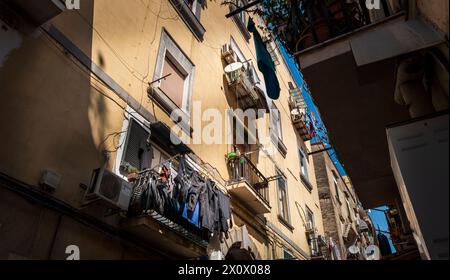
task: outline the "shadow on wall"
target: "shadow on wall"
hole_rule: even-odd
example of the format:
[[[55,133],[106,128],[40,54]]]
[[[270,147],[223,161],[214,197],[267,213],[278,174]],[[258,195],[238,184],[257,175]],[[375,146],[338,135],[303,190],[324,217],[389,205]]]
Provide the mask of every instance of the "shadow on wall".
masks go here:
[[[88,183],[93,169],[100,167],[102,159],[100,142],[108,136],[108,119],[111,112],[108,101],[91,86],[91,79],[86,69],[73,61],[49,36],[37,29],[32,32],[10,29],[21,40],[15,40],[12,48],[0,54],[0,129],[2,133],[0,149],[0,172],[36,187],[44,170],[49,169],[62,175],[61,183],[54,193],[57,198],[77,208],[84,191],[80,187],[80,183]],[[31,242],[13,242],[23,240],[37,240],[39,236],[38,228],[46,221],[59,232],[59,227],[55,222],[56,217],[45,217],[45,209],[33,215],[32,210],[24,218],[20,206],[7,212],[0,213],[0,222],[5,230],[11,234],[1,237],[0,247],[2,252],[11,251],[26,256],[37,246],[45,246],[39,242],[35,244]],[[82,21],[78,12],[65,11],[51,21],[89,56],[92,52],[93,35],[91,26]],[[93,21],[94,1],[84,1],[80,11],[84,18]],[[15,226],[19,217],[21,222],[21,230]],[[104,59],[100,59],[102,66],[106,63]],[[0,254],[0,258],[6,258],[5,254]],[[75,232],[76,240],[81,238]],[[0,32],[6,32],[2,26]],[[104,57],[99,52],[98,57]]]

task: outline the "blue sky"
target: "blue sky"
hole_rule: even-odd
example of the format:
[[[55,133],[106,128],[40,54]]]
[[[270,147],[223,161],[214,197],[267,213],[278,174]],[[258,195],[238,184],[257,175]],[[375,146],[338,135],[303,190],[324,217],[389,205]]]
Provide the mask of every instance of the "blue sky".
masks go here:
[[[322,128],[322,132],[318,131],[319,137],[316,136],[312,141],[322,140],[327,148],[331,147],[328,140],[328,135],[327,135],[325,126],[323,122],[320,117],[319,110],[315,105],[312,97],[310,92],[302,90],[304,97],[308,107],[308,110],[313,113],[318,123],[318,127]],[[298,87],[300,87],[303,83],[303,79],[302,75],[298,69],[297,65],[293,57],[289,55],[281,44],[278,45],[283,56],[288,65],[289,68]],[[336,153],[334,149],[329,151],[330,156],[334,162],[342,176],[346,175],[345,169],[338,159]]]
[[[376,229],[379,229],[383,231],[388,232],[389,231],[388,226],[388,224],[386,216],[383,212],[377,211],[378,210],[384,211],[388,210],[388,207],[379,207],[369,211],[369,215]],[[389,234],[385,234],[389,239],[391,245],[391,249],[394,254],[396,250],[393,245],[391,238]]]

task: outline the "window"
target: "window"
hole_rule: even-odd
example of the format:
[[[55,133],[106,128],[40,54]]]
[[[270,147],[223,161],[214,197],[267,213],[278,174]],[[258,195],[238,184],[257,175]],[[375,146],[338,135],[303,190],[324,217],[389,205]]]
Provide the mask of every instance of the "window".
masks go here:
[[[336,198],[339,203],[341,203],[340,196],[340,194],[338,182],[339,179],[336,173],[333,170],[332,174],[333,172],[333,183],[334,185]]]
[[[231,37],[230,41],[230,45],[231,49],[235,52],[237,61],[243,63],[245,69],[249,76],[251,81],[256,84],[260,84],[263,82],[262,81],[259,77],[253,62],[246,58],[233,37]]]
[[[236,15],[237,19],[242,23],[245,25],[247,21],[246,20],[246,12],[244,11],[242,11]],[[239,7],[243,7],[245,4],[243,0],[236,0],[236,6]]]
[[[283,259],[288,260],[294,260],[295,258],[291,252],[287,249],[283,248]]]
[[[307,159],[305,152],[301,149],[299,151],[300,160],[301,174],[305,179],[309,180],[308,168],[308,164]]]
[[[206,31],[200,22],[200,17],[203,4],[205,0],[169,0],[170,2],[177,11],[180,16],[198,40],[202,41],[204,34]]]
[[[162,108],[166,113],[171,114],[173,110],[180,108],[184,113],[183,119],[188,121],[190,114],[191,98],[193,90],[193,84],[195,71],[195,67],[193,64],[165,30],[163,30],[158,55],[155,72],[153,80],[159,79],[169,74],[171,75],[164,79],[153,85],[153,91],[152,96],[155,100]]]
[[[307,189],[310,193],[311,191],[312,193],[313,187],[309,180],[308,162],[308,158],[307,155],[304,151],[304,150],[300,148],[299,150],[300,166],[300,178],[303,184]]]
[[[311,223],[313,229],[314,227],[315,229],[315,223],[314,214],[310,208],[306,206],[306,213],[307,217],[306,218],[308,223]]]
[[[273,61],[275,66],[276,66],[280,65],[280,61],[279,61],[276,49],[276,43],[271,41],[269,41],[265,44],[267,44],[267,49]]]
[[[140,171],[154,168],[169,158],[169,156],[160,149],[153,143],[149,140],[149,130],[142,125],[139,121],[131,117],[126,123],[127,127],[126,139],[121,141],[124,145],[120,159],[120,166],[118,171],[122,175],[127,176],[129,168],[134,168]]]
[[[349,197],[346,197],[346,205],[348,216],[349,221],[353,221],[355,219],[354,212],[351,210],[353,210],[351,206],[350,207]]]
[[[242,11],[234,16],[233,18],[244,37],[247,41],[251,38],[249,31],[247,29],[247,16],[246,11]],[[247,0],[235,0],[233,1],[235,2],[230,4],[230,11],[234,10],[238,7],[242,7],[247,4]]]
[[[282,141],[283,137],[282,132],[281,118],[280,113],[276,105],[272,102],[271,118],[272,120],[272,132],[274,136],[278,137],[279,138],[277,139]]]
[[[287,191],[286,182],[284,177],[279,170],[278,172],[277,170],[277,174],[278,180],[277,178],[278,194],[278,198],[279,214],[282,219],[286,222],[289,222],[289,211],[288,206]]]
[[[315,234],[313,234],[309,236],[309,242],[311,250],[311,255],[313,256],[317,256],[319,252],[317,236],[316,238]],[[315,221],[314,214],[311,209],[307,206],[305,206],[306,210],[306,215],[307,223],[309,223],[314,230],[315,232]]]
[[[161,81],[160,88],[170,99],[177,107],[182,108],[183,106],[183,102],[184,88],[187,76],[186,74],[181,72],[177,66],[172,62],[170,58],[166,55],[164,62],[162,76],[170,75],[165,79]]]

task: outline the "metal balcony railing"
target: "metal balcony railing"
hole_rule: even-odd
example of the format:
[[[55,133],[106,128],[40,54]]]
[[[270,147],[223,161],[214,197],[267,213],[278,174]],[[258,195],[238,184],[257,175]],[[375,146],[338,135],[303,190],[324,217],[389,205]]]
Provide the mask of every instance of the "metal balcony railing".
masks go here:
[[[247,156],[243,155],[233,161],[229,163],[231,170],[231,175],[230,184],[238,183],[244,181],[248,183],[248,184],[259,197],[261,199],[269,206],[269,203],[268,180],[258,169]]]
[[[204,230],[189,222],[186,218],[182,217],[182,214],[174,204],[174,208],[168,211],[161,213],[159,207],[154,204],[155,203],[153,195],[148,196],[148,192],[151,185],[147,184],[150,180],[158,180],[161,175],[153,170],[146,170],[136,174],[137,176],[133,178],[134,187],[131,196],[130,205],[128,211],[128,217],[141,217],[139,218],[147,217],[152,218],[156,221],[184,237],[194,242],[203,247],[206,247],[205,240],[208,240],[208,233]],[[152,201],[148,201],[149,198]]]

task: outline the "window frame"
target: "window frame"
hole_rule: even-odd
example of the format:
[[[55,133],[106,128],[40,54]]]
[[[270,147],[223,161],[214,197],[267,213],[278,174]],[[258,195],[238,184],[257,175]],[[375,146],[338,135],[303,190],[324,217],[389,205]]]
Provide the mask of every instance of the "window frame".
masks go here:
[[[305,204],[306,214],[307,222],[312,222],[313,227],[314,229],[316,225],[315,222],[315,216],[313,211],[306,205]],[[312,221],[308,218],[312,217]]]
[[[283,255],[283,260],[296,260],[295,256],[294,255],[290,250],[283,247],[282,249]],[[286,254],[287,255],[291,256],[288,258],[286,258]]]
[[[276,170],[277,175],[278,179],[276,180],[277,188],[277,195],[278,213],[278,217],[281,223],[285,226],[292,231],[294,229],[292,225],[291,224],[291,219],[289,202],[288,187],[286,178],[283,173],[279,170]],[[283,181],[283,185],[284,197],[285,201],[282,200],[282,194],[280,181],[282,180]],[[285,211],[282,210],[285,209]]]
[[[342,205],[342,202],[340,198],[340,191],[339,184],[338,180],[339,178],[336,174],[334,170],[332,172],[333,182],[335,190],[335,197],[338,203]]]
[[[142,128],[148,133],[151,133],[149,128],[151,123],[138,113],[131,108],[127,108],[125,112],[125,117],[122,126],[122,133],[120,137],[119,143],[120,147],[117,151],[113,172],[117,175],[121,177],[125,180],[128,180],[127,176],[123,174],[121,169],[122,165],[125,160],[129,138],[130,137],[132,120],[134,121]],[[156,151],[160,153],[160,159],[163,154],[165,158],[169,159],[170,155],[163,149],[151,141],[154,156]]]
[[[272,125],[274,125],[274,127],[271,131],[273,135],[273,136],[277,137],[279,141],[283,142],[283,130],[280,111],[274,102],[272,102],[271,107],[271,115]]]
[[[248,16],[246,15],[246,11],[242,11],[242,12],[237,14],[233,16],[233,19],[238,27],[241,33],[244,37],[246,41],[249,41],[251,37],[250,33],[247,29]],[[230,12],[232,12],[237,9],[235,8],[237,7],[241,7],[249,3],[248,2],[247,0],[235,0],[233,4],[229,4],[230,8]],[[238,15],[242,15],[243,13],[244,21],[242,21],[242,17]],[[241,2],[242,4],[239,3]]]
[[[183,114],[183,119],[188,122],[190,121],[190,116],[192,104],[193,91],[196,67],[166,30],[163,28],[161,35],[161,40],[158,52],[153,79],[154,81],[160,79],[163,73],[166,57],[177,67],[179,72],[186,74],[185,84],[183,90],[182,107],[180,108],[174,103],[164,91],[160,88],[162,81],[152,84],[152,96],[164,111],[169,115],[176,109],[180,109]],[[190,131],[188,133],[190,136]]]
[[[306,155],[306,154],[302,148],[299,148],[300,165],[300,169],[301,175],[302,175],[306,178],[305,179],[309,181],[309,168],[308,159]]]
[[[193,0],[193,8],[191,9],[185,0],[169,0],[169,1],[177,12],[182,20],[184,21],[190,30],[199,41],[203,41],[203,36],[206,31],[205,27],[201,24],[200,19],[201,12],[203,3],[204,0]]]

